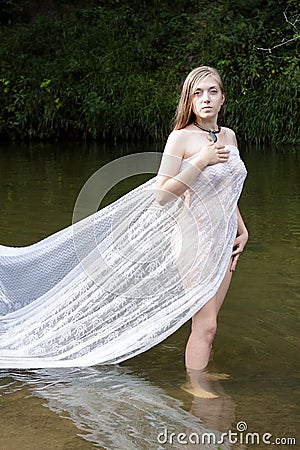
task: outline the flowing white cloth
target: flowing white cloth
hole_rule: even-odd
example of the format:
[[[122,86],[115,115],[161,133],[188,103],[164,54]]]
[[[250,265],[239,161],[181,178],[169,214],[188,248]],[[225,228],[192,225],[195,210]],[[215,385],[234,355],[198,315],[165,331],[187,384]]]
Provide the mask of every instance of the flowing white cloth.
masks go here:
[[[145,351],[163,340],[179,328],[215,294],[223,279],[229,263],[237,230],[237,204],[247,172],[236,147],[229,145],[230,155],[228,162],[209,166],[200,173],[195,183],[187,190],[185,195],[162,206],[156,200],[156,176],[93,215],[30,246],[19,248],[0,246],[0,328],[0,367],[15,368],[69,367],[118,363]],[[182,171],[193,157],[182,161]]]

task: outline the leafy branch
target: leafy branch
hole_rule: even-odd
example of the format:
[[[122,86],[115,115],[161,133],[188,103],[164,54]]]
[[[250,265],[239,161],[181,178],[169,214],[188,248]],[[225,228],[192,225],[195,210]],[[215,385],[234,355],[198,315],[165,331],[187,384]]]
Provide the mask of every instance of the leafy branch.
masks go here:
[[[270,53],[277,48],[281,47],[297,40],[300,38],[300,29],[298,24],[300,21],[300,14],[293,14],[292,16],[288,17],[288,10],[289,6],[287,6],[287,7],[283,13],[285,20],[285,22],[292,26],[292,27],[295,31],[295,36],[292,38],[283,38],[280,43],[273,45],[274,46],[268,48],[256,47],[257,50],[264,51]]]

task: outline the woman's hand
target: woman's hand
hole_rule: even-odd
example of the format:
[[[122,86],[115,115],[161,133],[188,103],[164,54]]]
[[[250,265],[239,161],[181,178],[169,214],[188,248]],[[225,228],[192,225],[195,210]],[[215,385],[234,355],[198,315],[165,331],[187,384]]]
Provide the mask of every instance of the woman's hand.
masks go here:
[[[230,271],[235,271],[237,262],[240,255],[243,251],[246,244],[248,240],[248,233],[246,229],[242,231],[242,233],[237,236],[235,240],[232,255],[232,260],[230,268]]]
[[[205,145],[199,152],[197,160],[200,162],[205,164],[205,166],[212,165],[223,162],[227,162],[228,160],[230,151],[227,149],[225,149],[225,146],[216,144],[210,142]]]

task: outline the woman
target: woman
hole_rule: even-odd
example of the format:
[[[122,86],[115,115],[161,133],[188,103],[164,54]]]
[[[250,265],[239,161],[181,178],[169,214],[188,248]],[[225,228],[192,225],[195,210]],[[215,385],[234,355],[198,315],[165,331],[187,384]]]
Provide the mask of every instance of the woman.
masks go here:
[[[162,162],[163,174],[157,177],[158,201],[163,205],[170,197],[170,193],[177,196],[187,193],[197,178],[201,173],[206,174],[209,170],[213,174],[213,165],[224,165],[224,178],[226,174],[225,168],[230,154],[230,146],[236,148],[237,144],[235,134],[231,129],[218,126],[218,117],[225,100],[225,93],[223,81],[216,69],[204,65],[193,70],[186,78],[177,110],[177,115],[175,128],[170,135],[165,148]],[[248,241],[248,233],[241,215],[237,206],[236,211],[238,221],[237,226],[237,233],[227,271],[218,289],[212,297],[192,318],[192,329],[186,348],[185,360],[187,369],[202,370],[207,366],[217,326],[217,317],[230,284],[232,274],[235,270],[238,259]],[[178,175],[179,168],[183,160],[191,157],[195,155],[187,168]],[[168,155],[168,162],[164,161]]]
[[[205,127],[216,128],[219,110],[225,98],[221,80],[215,70],[205,67],[194,70],[187,78],[178,110],[178,121],[168,140],[158,175],[106,207],[71,226],[30,246],[22,248],[0,247],[0,367],[14,368],[67,367],[119,363],[149,349],[166,338],[193,316],[193,329],[187,346],[186,363],[188,369],[201,369],[206,366],[214,334],[217,314],[223,300],[238,257],[246,242],[246,230],[241,217],[237,211],[237,202],[241,193],[246,172],[238,153],[233,132],[224,128],[208,133]],[[214,139],[218,134],[218,143],[207,143],[207,135]]]

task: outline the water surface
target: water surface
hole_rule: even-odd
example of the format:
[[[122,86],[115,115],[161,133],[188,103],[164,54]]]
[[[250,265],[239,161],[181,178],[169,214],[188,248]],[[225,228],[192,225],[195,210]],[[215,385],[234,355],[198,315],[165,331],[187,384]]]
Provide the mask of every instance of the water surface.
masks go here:
[[[273,442],[276,437],[296,437],[299,420],[299,261],[299,211],[300,175],[299,152],[277,152],[271,148],[241,147],[241,155],[248,170],[248,175],[239,205],[250,234],[248,245],[240,259],[228,294],[219,316],[219,326],[214,345],[214,366],[217,371],[230,374],[230,380],[212,383],[212,389],[220,395],[216,400],[195,399],[179,387],[185,380],[183,357],[190,324],[186,324],[164,342],[147,352],[117,366],[102,366],[86,369],[19,371],[2,371],[0,378],[0,449],[81,449],[97,447],[115,449],[198,448],[193,444],[163,443],[157,440],[158,433],[169,432],[201,433],[204,429],[219,432],[236,431],[237,422],[247,422],[248,432],[271,433]],[[95,144],[87,145],[69,144],[56,145],[4,146],[0,152],[0,201],[1,207],[0,244],[12,246],[21,246],[33,243],[71,223],[74,203],[83,184],[95,171],[111,160],[130,153],[142,151],[160,151],[162,146],[145,144],[116,146]],[[116,186],[104,200],[107,204],[155,174],[129,178]],[[232,448],[266,448],[271,446],[261,445],[236,445]],[[273,445],[277,448],[297,448],[297,445]],[[219,448],[230,448],[225,441]],[[206,448],[218,448],[217,444]]]

